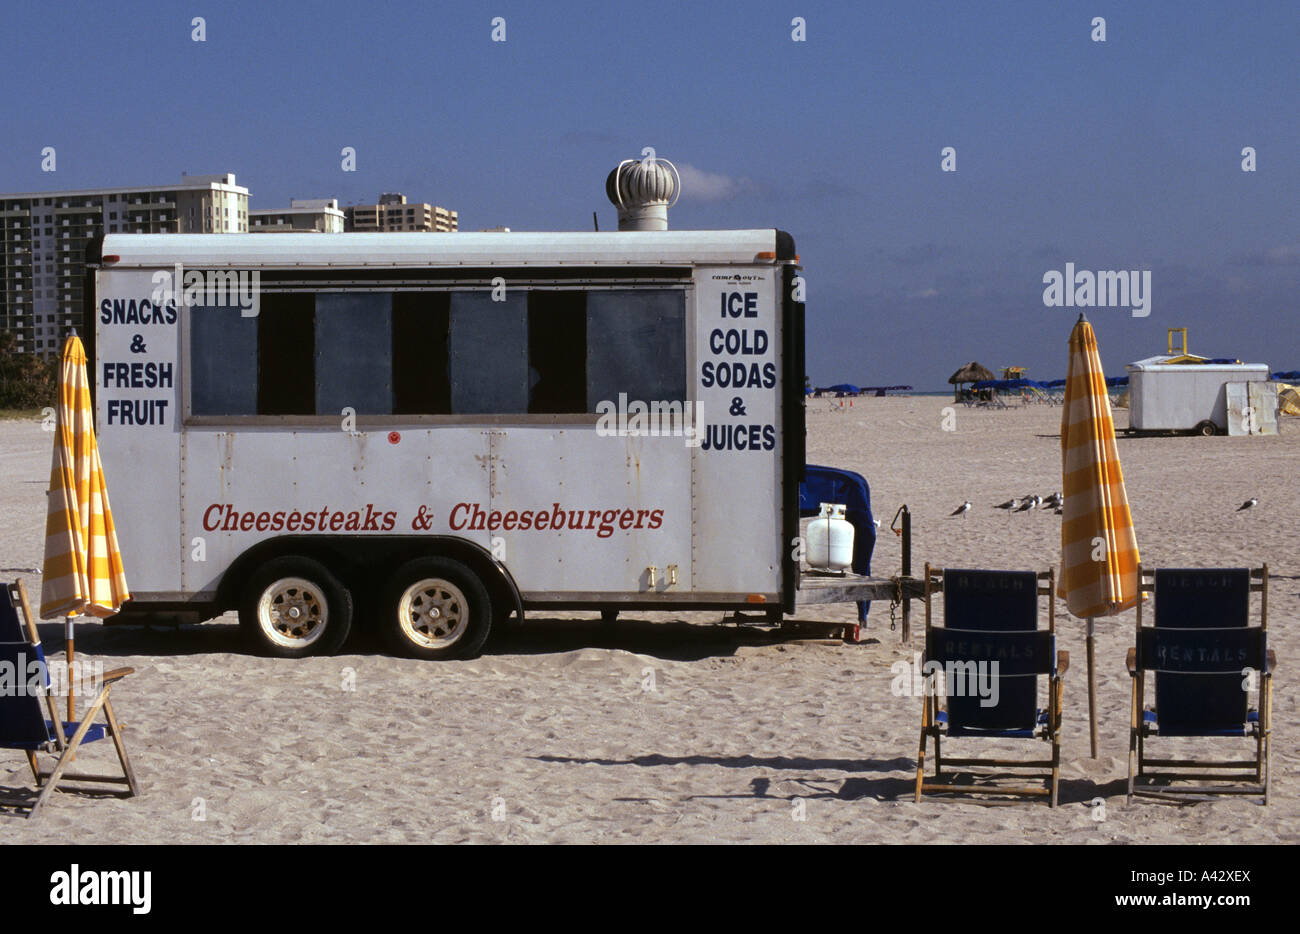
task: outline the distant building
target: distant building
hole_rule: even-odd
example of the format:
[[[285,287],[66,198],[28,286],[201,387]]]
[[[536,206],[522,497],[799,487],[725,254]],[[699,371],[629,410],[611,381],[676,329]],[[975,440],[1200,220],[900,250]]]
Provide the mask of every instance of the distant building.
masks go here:
[[[248,232],[310,232],[339,233],[344,231],[345,217],[336,199],[291,199],[290,207],[286,209],[261,209],[249,211]]]
[[[345,208],[345,230],[351,232],[412,231],[441,232],[454,232],[458,230],[458,212],[426,203],[408,203],[406,197],[399,193],[386,193],[381,195],[377,204],[349,206]]]
[[[233,173],[213,175],[183,175],[179,185],[107,188],[0,194],[0,328],[15,333],[19,350],[48,354],[58,351],[71,328],[86,335],[83,313],[84,253],[88,241],[105,233],[246,232],[248,228],[248,189],[238,186]]]

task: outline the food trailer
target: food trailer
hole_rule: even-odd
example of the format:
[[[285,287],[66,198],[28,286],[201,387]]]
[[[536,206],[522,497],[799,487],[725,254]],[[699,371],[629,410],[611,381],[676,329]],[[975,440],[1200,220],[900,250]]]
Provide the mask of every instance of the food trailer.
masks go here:
[[[420,234],[109,234],[92,247],[95,406],[101,450],[133,597],[116,621],[201,621],[235,609],[253,648],[286,657],[337,651],[355,621],[378,627],[397,651],[428,659],[477,654],[494,625],[536,610],[715,609],[759,612],[774,621],[793,611],[800,586],[799,489],[804,470],[802,283],[791,236],[770,230]],[[834,582],[835,600],[901,592],[896,584],[859,577]]]

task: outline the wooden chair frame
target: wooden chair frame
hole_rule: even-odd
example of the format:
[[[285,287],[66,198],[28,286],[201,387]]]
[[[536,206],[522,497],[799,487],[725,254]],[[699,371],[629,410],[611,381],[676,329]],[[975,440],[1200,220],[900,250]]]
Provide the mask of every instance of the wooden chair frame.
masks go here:
[[[35,818],[55,790],[68,791],[60,786],[61,781],[119,784],[127,786],[126,796],[140,795],[140,789],[129,760],[122,737],[122,726],[116,718],[109,697],[111,686],[133,672],[133,668],[120,668],[104,673],[99,683],[98,693],[77,723],[77,727],[70,739],[65,736],[64,721],[60,716],[53,696],[46,690],[42,691],[50,717],[53,739],[44,751],[58,758],[48,771],[40,767],[37,750],[26,750],[27,759],[40,793],[27,815],[28,819]],[[122,768],[123,776],[67,772],[68,767],[101,709],[105,720],[106,734],[112,741]],[[28,639],[33,646],[39,645],[40,641],[24,585],[19,581],[10,586],[11,599],[19,610]]]
[[[1047,722],[1038,738],[1051,743],[1051,758],[1044,760],[989,758],[942,758],[941,749],[942,725],[938,722],[939,698],[931,683],[927,683],[924,698],[915,785],[915,801],[919,803],[925,793],[944,793],[1047,797],[1051,808],[1058,804],[1060,757],[1060,736],[1063,696],[1063,677],[1069,666],[1068,651],[1057,650],[1055,673],[1049,677]],[[1040,778],[1045,786],[1027,785],[1012,786],[991,784],[956,785],[939,782],[945,762],[949,765],[983,769],[1030,770],[1028,775],[1011,774],[1024,779]],[[932,569],[928,561],[925,566],[924,589],[926,645],[933,627],[932,596],[943,589],[944,571]],[[1043,596],[1048,597],[1048,632],[1055,634],[1055,569],[1037,573],[1036,599]],[[924,777],[927,736],[934,739],[935,781],[927,782]],[[976,777],[993,778],[991,773]]]
[[[1128,650],[1126,664],[1132,682],[1129,763],[1127,793],[1129,803],[1135,795],[1159,798],[1184,798],[1189,795],[1259,795],[1268,804],[1272,692],[1272,675],[1278,663],[1273,649],[1267,649],[1264,668],[1260,673],[1258,724],[1255,730],[1256,752],[1254,759],[1228,760],[1153,758],[1147,756],[1146,743],[1150,730],[1145,718],[1145,673],[1153,669],[1138,669],[1136,645],[1143,629],[1143,599],[1137,603],[1135,646]],[[1261,631],[1267,633],[1269,572],[1267,564],[1250,569],[1249,592],[1261,594],[1260,607]],[[1221,784],[1172,787],[1141,786],[1137,782],[1142,779],[1217,782]],[[1138,566],[1139,591],[1155,594],[1154,570]],[[1205,736],[1197,739],[1227,739],[1232,737]],[[1209,771],[1184,771],[1189,768]]]

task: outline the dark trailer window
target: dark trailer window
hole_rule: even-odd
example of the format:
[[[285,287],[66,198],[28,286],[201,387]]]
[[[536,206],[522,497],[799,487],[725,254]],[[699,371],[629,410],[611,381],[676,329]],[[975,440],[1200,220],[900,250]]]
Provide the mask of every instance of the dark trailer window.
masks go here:
[[[257,317],[242,317],[239,308],[194,307],[190,311],[190,403],[193,416],[337,416],[347,407],[362,415],[578,415],[596,412],[600,402],[617,402],[621,393],[629,400],[683,402],[686,394],[685,291],[679,288],[571,289],[516,288],[496,302],[490,289],[431,291],[300,291],[263,293]]]

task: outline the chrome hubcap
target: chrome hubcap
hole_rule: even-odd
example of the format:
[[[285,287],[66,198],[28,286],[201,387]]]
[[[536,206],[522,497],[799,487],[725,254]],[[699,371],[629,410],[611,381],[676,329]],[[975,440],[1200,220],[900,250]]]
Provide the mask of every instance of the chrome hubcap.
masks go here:
[[[284,578],[273,583],[264,590],[257,607],[257,619],[262,630],[271,641],[280,646],[298,648],[311,644],[319,638],[325,630],[328,619],[328,608],[321,590],[314,582],[300,578]]]
[[[444,648],[457,642],[465,633],[469,621],[467,601],[462,591],[446,579],[430,578],[414,582],[403,592],[398,605],[399,622],[404,635],[414,644],[424,648]]]

